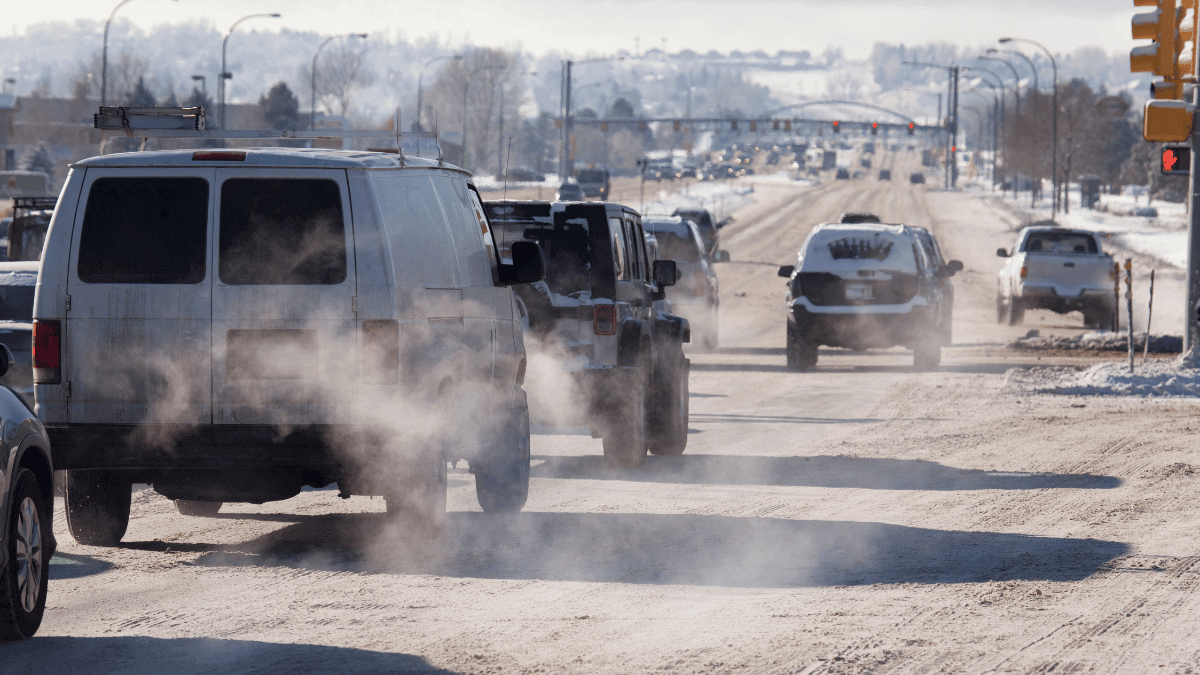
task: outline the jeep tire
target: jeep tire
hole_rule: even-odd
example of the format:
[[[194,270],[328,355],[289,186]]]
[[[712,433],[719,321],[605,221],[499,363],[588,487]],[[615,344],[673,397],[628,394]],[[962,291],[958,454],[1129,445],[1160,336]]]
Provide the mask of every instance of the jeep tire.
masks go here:
[[[0,640],[14,640],[32,637],[39,627],[42,620],[46,604],[51,534],[50,528],[51,516],[50,508],[34,474],[27,469],[19,468],[15,471],[7,522],[0,524],[6,529],[4,540],[8,542],[7,563],[0,572]]]
[[[690,361],[684,357],[681,350],[671,356],[668,363],[658,369],[647,415],[648,451],[656,455],[678,455],[684,452],[688,439],[689,407],[689,385]]]
[[[474,471],[477,501],[485,513],[512,513],[520,511],[527,501],[530,475],[529,407],[522,402],[512,413],[498,441],[502,446],[491,458],[473,467]]]
[[[647,368],[643,357],[626,386],[616,389],[617,394],[606,412],[605,427],[602,436],[603,454],[610,462],[623,467],[636,467],[645,463],[647,452],[647,391],[646,376]]]
[[[84,470],[67,470],[66,475],[65,498],[65,513],[69,531],[78,543],[99,546],[116,546],[126,532],[130,515],[132,483],[120,470],[88,469]]]

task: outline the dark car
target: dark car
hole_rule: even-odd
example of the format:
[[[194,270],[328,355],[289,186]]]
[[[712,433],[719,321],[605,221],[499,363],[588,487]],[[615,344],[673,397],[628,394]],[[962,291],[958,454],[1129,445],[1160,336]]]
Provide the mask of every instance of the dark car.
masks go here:
[[[732,218],[727,218],[715,222],[710,212],[703,208],[677,208],[670,214],[693,222],[696,226],[704,243],[706,256],[711,257],[718,248],[719,236],[718,230],[732,222]]]
[[[925,184],[925,177],[923,173],[918,172],[910,174],[910,183],[915,184]]]
[[[843,168],[839,168],[836,173],[835,178],[839,180],[850,180],[850,173],[848,169]]]
[[[819,346],[823,345],[860,350],[904,345],[912,349],[915,369],[926,370],[937,367],[944,338],[940,324],[952,299],[945,296],[941,281],[963,268],[956,260],[939,266],[922,245],[922,232],[902,224],[826,224],[814,227],[799,254],[797,264],[780,267],[779,276],[788,277],[786,340],[787,367],[792,370],[807,370],[816,365]]]
[[[578,183],[570,182],[565,182],[557,189],[556,199],[560,201],[582,201],[586,198],[583,190]]]
[[[890,170],[884,169],[879,170],[879,180],[883,181],[884,180],[891,181],[891,174]]]
[[[680,275],[669,297],[670,311],[687,319],[691,327],[693,342],[708,351],[716,350],[718,343],[719,285],[713,262],[709,259],[703,240],[695,223],[682,217],[647,216],[643,220],[644,231],[655,236],[660,259],[674,260]],[[728,253],[718,250],[713,257],[716,261],[728,261]]]
[[[46,604],[49,563],[56,549],[52,526],[54,485],[50,445],[44,427],[27,404],[7,387],[0,387],[0,417],[5,422],[0,428],[4,450],[4,461],[0,462],[0,580],[0,640],[24,639],[33,636],[41,624]],[[13,364],[12,356],[7,347],[0,346],[0,376]]]
[[[575,179],[582,189],[585,196],[603,200],[608,198],[610,190],[610,172],[603,168],[590,167],[578,171]]]
[[[502,200],[484,203],[502,255],[519,242],[537,242],[546,258],[545,280],[514,286],[526,331],[526,349],[559,363],[559,372],[569,373],[570,383],[548,382],[529,386],[533,402],[546,401],[556,409],[552,423],[589,426],[594,436],[602,438],[605,458],[626,467],[645,463],[646,453],[675,456],[685,450],[688,432],[688,362],[682,348],[690,339],[690,327],[685,318],[659,311],[655,304],[666,297],[666,287],[676,283],[677,271],[674,261],[649,259],[640,214],[625,206],[602,202],[574,203]],[[577,397],[563,400],[566,392],[578,392]]]

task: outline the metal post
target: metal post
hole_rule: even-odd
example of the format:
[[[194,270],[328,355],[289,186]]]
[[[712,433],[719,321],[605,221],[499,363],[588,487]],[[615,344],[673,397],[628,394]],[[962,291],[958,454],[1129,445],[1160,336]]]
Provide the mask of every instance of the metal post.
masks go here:
[[[1143,364],[1147,360],[1150,341],[1150,335],[1152,315],[1155,274],[1155,270],[1152,269],[1150,276],[1148,314],[1146,330],[1146,335],[1143,356]]]
[[[1193,132],[1191,141],[1192,153],[1189,180],[1190,203],[1189,208],[1187,284],[1187,303],[1184,314],[1185,322],[1183,333],[1184,339],[1183,350],[1185,354],[1189,354],[1196,348],[1197,330],[1197,303],[1200,303],[1200,242],[1200,192],[1197,183],[1197,175],[1200,170],[1197,157],[1200,153],[1200,142],[1197,135]],[[1200,106],[1200,87],[1195,87],[1193,103]]]
[[[226,59],[226,49],[228,40],[237,26],[244,21],[253,18],[278,18],[282,15],[278,13],[263,13],[261,14],[253,14],[245,16],[237,20],[230,28],[223,40],[222,45],[222,56],[221,71],[219,79],[219,117],[221,129],[226,129],[226,81],[233,76],[227,72]]]
[[[1125,282],[1127,289],[1125,295],[1127,302],[1127,312],[1128,326],[1127,333],[1129,365],[1131,374],[1133,372],[1135,348],[1134,343],[1133,327],[1132,276],[1132,260],[1127,258],[1124,263],[1124,267],[1126,271]]]

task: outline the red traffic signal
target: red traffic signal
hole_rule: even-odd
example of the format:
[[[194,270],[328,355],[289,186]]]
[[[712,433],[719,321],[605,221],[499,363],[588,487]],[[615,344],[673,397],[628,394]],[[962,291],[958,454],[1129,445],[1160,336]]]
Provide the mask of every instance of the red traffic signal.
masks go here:
[[[833,121],[832,124],[832,128],[834,133],[840,133],[839,122],[840,121]]]
[[[871,129],[871,134],[873,135],[877,135],[879,126],[878,122],[872,122]]]
[[[907,124],[908,134],[910,135],[914,135],[915,131],[915,123],[911,122]]]
[[[1167,175],[1188,175],[1190,172],[1191,158],[1191,148],[1185,145],[1179,146],[1168,145],[1162,148],[1160,169],[1162,174]]]

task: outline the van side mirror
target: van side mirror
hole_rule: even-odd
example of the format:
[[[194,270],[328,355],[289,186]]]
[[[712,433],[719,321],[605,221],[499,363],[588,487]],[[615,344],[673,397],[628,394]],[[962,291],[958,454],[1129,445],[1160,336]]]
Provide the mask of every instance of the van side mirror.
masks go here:
[[[0,342],[0,377],[2,377],[12,369],[15,363],[14,357],[10,349],[4,344]]]
[[[795,270],[795,265],[784,265],[779,268],[778,272],[778,276],[787,278],[791,277]]]
[[[718,263],[726,263],[731,262],[731,258],[729,253],[724,250],[716,250],[713,255],[713,262]]]
[[[675,285],[678,276],[676,264],[674,260],[656,260],[653,265],[653,277],[656,284],[661,288]]]
[[[542,281],[545,277],[545,264],[541,248],[535,243],[527,241],[512,242],[511,248],[512,264],[500,264],[499,269],[500,284],[505,286],[509,285]]]
[[[1002,248],[998,248],[996,252],[996,255],[1000,257],[1009,257],[1009,254],[1006,249]]]
[[[733,222],[733,217],[727,217],[717,222],[715,228],[720,229]]]

